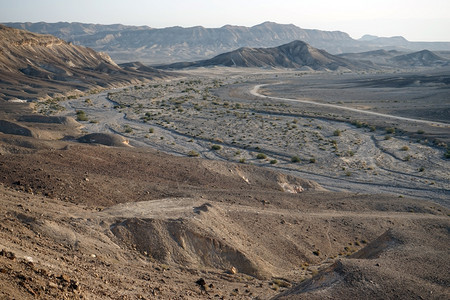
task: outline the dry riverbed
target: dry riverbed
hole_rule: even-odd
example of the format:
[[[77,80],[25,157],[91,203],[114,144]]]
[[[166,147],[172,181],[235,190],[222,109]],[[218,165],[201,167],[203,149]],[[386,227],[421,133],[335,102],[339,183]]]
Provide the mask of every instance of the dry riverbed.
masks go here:
[[[264,166],[316,181],[329,190],[374,193],[384,192],[432,200],[447,206],[450,193],[450,164],[444,157],[446,147],[431,142],[418,128],[423,128],[423,124],[416,124],[412,121],[387,120],[383,117],[333,108],[324,108],[314,104],[315,99],[309,99],[312,103],[291,102],[251,95],[250,91],[260,84],[275,84],[285,80],[295,80],[314,75],[306,73],[273,71],[258,72],[237,70],[232,72],[218,69],[190,71],[185,77],[168,81],[160,80],[149,84],[132,86],[122,89],[112,90],[60,103],[65,109],[59,115],[76,116],[76,111],[83,111],[85,132],[114,132],[127,138],[132,146],[148,146],[174,155],[193,156]],[[265,87],[256,92],[276,97],[276,91]],[[440,133],[450,130],[441,122]],[[405,128],[413,128],[415,132],[406,132]],[[343,74],[333,76],[348,76]]]

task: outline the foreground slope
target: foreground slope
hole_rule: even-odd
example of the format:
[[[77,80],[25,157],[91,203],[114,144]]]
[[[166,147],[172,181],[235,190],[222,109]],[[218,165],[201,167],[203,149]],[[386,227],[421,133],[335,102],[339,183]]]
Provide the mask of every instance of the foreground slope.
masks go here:
[[[33,299],[37,297],[55,299],[67,298],[124,299],[131,298],[192,299],[227,298],[231,299],[268,298],[277,296],[293,298],[330,296],[345,299],[369,295],[374,298],[448,297],[448,244],[449,210],[434,203],[386,195],[370,195],[328,192],[314,182],[253,166],[174,156],[143,148],[111,147],[96,144],[97,139],[85,138],[93,145],[61,139],[53,140],[47,136],[28,135],[19,130],[0,134],[0,202],[3,209],[0,218],[0,297]],[[21,113],[27,108],[20,104],[10,104],[3,110],[3,120],[30,130],[45,124],[47,130],[65,134],[82,135],[75,123]]]
[[[154,78],[168,76],[158,71],[149,68],[144,71],[136,70],[125,70],[120,67],[105,53],[99,53],[91,49],[71,44],[50,35],[41,35],[0,25],[0,78],[1,82],[0,89],[0,99],[6,100],[15,98],[24,99],[36,99],[70,92],[75,93],[92,89],[111,87],[133,83]]]
[[[206,67],[215,66],[238,67],[278,68],[308,68],[316,70],[336,70],[340,68],[355,70],[369,67],[369,64],[365,64],[349,60],[332,55],[323,50],[317,49],[302,41],[297,40],[287,44],[272,48],[241,48],[237,50],[219,55],[211,59],[189,63],[177,63],[165,66],[160,66],[157,68],[168,69],[179,69],[189,67]]]

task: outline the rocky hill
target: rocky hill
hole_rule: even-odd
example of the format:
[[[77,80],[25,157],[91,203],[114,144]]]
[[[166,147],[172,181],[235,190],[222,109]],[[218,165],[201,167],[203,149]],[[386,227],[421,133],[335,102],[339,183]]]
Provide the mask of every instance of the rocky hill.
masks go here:
[[[422,50],[422,51],[411,53],[400,55],[393,58],[391,60],[402,66],[420,66],[429,67],[448,66],[450,61],[446,59],[429,50]]]
[[[394,50],[389,51],[383,50],[375,50],[377,51],[372,51],[357,53],[347,53],[338,55],[339,57],[352,60],[369,61],[379,66],[391,68],[403,68],[426,67],[444,67],[449,65],[449,59],[441,56],[434,52],[428,50],[424,50],[416,52],[407,53]]]
[[[279,24],[271,22],[267,22],[251,27],[227,25],[219,28],[206,28],[199,26],[189,28],[175,27],[157,29],[144,26],[106,25],[75,23],[42,23],[7,23],[8,26],[24,29],[38,33],[47,33],[72,42],[75,44],[90,47],[98,51],[106,51],[116,62],[126,62],[138,60],[147,64],[157,64],[208,59],[222,53],[232,51],[242,47],[261,48],[273,47],[289,43],[295,40],[302,40],[317,48],[322,49],[333,54],[352,52],[360,52],[380,49],[414,51],[425,49],[436,50],[450,50],[450,43],[424,43],[410,42],[403,38],[383,38],[375,37],[358,40],[352,39],[347,33],[336,31],[326,31],[306,29],[290,24]]]
[[[317,49],[302,41],[295,41],[287,44],[272,48],[241,48],[237,50],[219,55],[211,59],[193,62],[176,63],[164,66],[158,66],[158,68],[167,69],[179,69],[189,67],[206,67],[215,66],[238,67],[278,68],[284,68],[324,70],[335,70],[342,68],[353,70],[371,67],[369,63],[364,64],[359,62],[347,60],[347,59],[332,55],[323,50]]]
[[[151,68],[144,71],[134,70],[125,70],[120,67],[105,53],[97,52],[89,48],[74,45],[50,35],[37,34],[0,25],[0,99],[6,100],[15,98],[24,99],[34,99],[66,93],[70,91],[77,92],[102,87],[111,87],[153,78],[166,75]]]

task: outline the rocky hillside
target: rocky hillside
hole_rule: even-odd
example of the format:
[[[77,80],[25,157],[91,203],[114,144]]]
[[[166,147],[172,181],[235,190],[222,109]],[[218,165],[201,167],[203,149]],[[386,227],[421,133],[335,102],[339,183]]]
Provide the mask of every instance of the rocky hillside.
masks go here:
[[[295,41],[288,44],[273,48],[241,48],[237,50],[219,55],[211,59],[190,63],[177,63],[165,66],[157,67],[164,69],[177,69],[189,67],[228,66],[226,67],[248,67],[271,68],[304,68],[318,70],[335,70],[342,68],[353,70],[370,67],[370,65],[352,61],[332,55],[325,51],[317,49],[302,41]]]
[[[371,195],[324,191],[316,182],[250,165],[172,156],[151,149],[97,145],[101,136],[84,136],[82,144],[55,136],[75,134],[81,131],[76,122],[66,118],[33,115],[18,104],[0,103],[0,175],[0,299],[272,299],[445,299],[449,298],[448,246],[449,210],[435,203],[383,194]]]
[[[106,25],[75,23],[42,23],[7,23],[8,26],[24,29],[38,33],[52,34],[75,44],[90,47],[98,51],[106,51],[116,62],[126,62],[138,60],[148,64],[159,64],[184,61],[202,60],[243,47],[262,48],[273,47],[289,43],[295,40],[302,40],[317,48],[326,50],[332,54],[369,51],[379,49],[414,51],[425,49],[436,50],[450,50],[450,43],[427,43],[411,42],[401,37],[388,38],[368,37],[358,40],[352,39],[347,33],[336,31],[326,31],[306,29],[290,24],[279,24],[271,22],[266,22],[252,27],[236,26],[227,25],[219,28],[206,28],[199,26],[189,28],[175,27],[157,29],[144,26]]]
[[[338,55],[339,57],[353,60],[370,61],[375,64],[384,67],[404,68],[423,67],[444,67],[449,65],[449,59],[441,56],[434,52],[428,50],[424,50],[416,52],[407,53],[394,50],[389,51],[383,50],[372,51],[359,53],[347,53]]]
[[[401,55],[395,57],[391,60],[402,66],[422,66],[427,67],[448,66],[450,61],[446,59],[429,50],[422,50],[422,51]]]
[[[136,70],[125,70],[118,66],[107,54],[97,52],[89,48],[74,45],[50,35],[41,35],[0,25],[0,78],[1,86],[0,99],[6,100],[15,98],[24,99],[33,99],[62,94],[72,91],[80,91],[102,87],[110,87],[165,75],[160,72],[148,69],[144,72]]]

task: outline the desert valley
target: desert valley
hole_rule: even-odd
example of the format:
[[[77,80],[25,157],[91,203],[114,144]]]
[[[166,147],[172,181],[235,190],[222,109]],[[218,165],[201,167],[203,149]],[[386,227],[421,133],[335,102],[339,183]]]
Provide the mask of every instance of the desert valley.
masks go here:
[[[0,299],[448,299],[450,295],[449,236],[450,214],[450,43],[410,42],[405,39],[368,36],[356,41],[343,32],[319,31],[267,22],[253,27],[234,26],[154,29],[144,26],[42,23],[6,23],[0,27]]]

